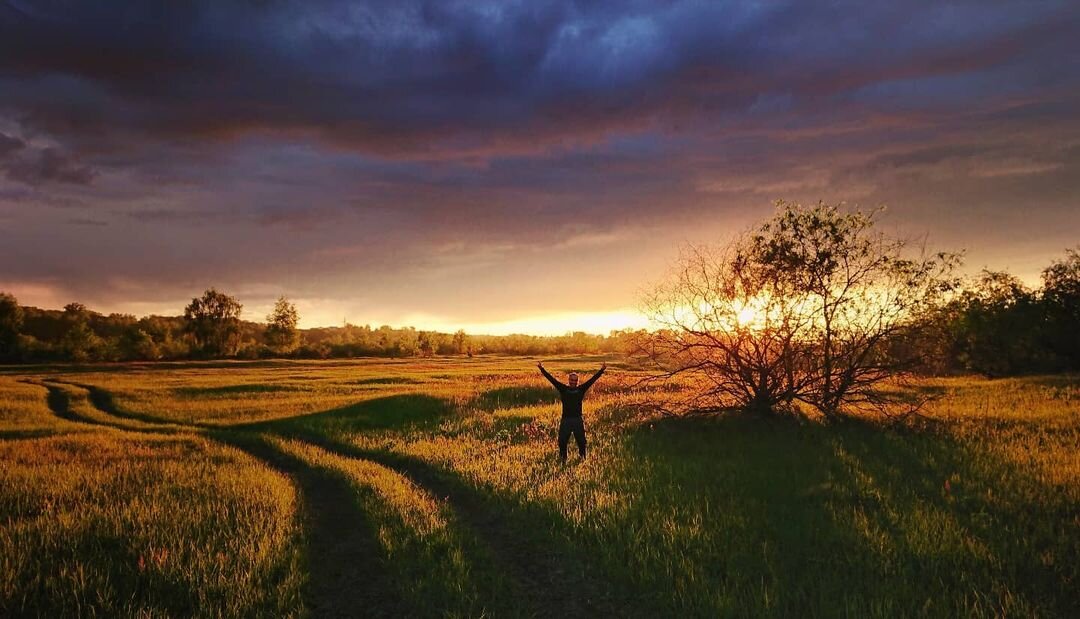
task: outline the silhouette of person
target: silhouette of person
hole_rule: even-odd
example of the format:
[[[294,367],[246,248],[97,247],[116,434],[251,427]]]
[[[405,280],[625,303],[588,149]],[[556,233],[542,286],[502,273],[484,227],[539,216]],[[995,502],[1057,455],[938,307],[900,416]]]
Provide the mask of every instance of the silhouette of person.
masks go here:
[[[603,363],[600,369],[589,379],[579,385],[579,375],[575,372],[571,372],[568,376],[568,384],[564,384],[553,377],[544,367],[542,362],[538,362],[537,366],[545,378],[558,390],[562,404],[562,415],[559,429],[558,442],[561,461],[565,463],[567,456],[567,449],[570,436],[574,436],[580,456],[583,460],[586,456],[586,437],[582,414],[582,402],[587,391],[606,370],[607,364]]]

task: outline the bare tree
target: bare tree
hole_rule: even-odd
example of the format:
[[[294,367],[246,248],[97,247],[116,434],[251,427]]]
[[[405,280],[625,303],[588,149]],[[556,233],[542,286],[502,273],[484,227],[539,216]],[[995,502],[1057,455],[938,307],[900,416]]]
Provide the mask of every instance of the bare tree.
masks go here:
[[[808,319],[783,287],[785,281],[763,277],[763,270],[746,259],[749,246],[744,238],[725,248],[686,247],[668,280],[655,288],[645,299],[646,312],[658,329],[638,334],[635,350],[646,355],[661,371],[657,378],[681,376],[696,385],[684,406],[700,411],[735,409],[774,411],[788,408],[805,388],[806,372],[805,346],[801,343],[809,326]]]
[[[913,393],[884,385],[908,377],[919,361],[909,347],[891,345],[899,339],[912,337],[925,321],[918,320],[940,302],[956,283],[951,274],[958,263],[957,255],[940,253],[928,256],[906,240],[889,237],[873,230],[877,211],[847,211],[822,203],[809,207],[780,201],[776,216],[721,250],[696,247],[685,251],[673,275],[646,298],[646,311],[659,329],[646,336],[638,348],[660,367],[659,376],[690,376],[696,384],[694,406],[708,408],[747,408],[765,411],[792,411],[800,401],[830,419],[849,409],[871,405],[884,412],[901,400],[918,405]]]

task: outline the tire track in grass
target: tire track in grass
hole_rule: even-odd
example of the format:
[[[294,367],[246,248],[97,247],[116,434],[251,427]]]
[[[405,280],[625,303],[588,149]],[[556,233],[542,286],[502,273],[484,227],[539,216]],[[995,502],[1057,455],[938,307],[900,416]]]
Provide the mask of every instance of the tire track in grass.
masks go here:
[[[78,383],[65,380],[53,379],[50,382],[72,386],[86,391],[89,403],[99,411],[120,421],[134,422],[141,427],[151,426],[166,431],[186,430],[204,427],[199,424],[186,424],[169,422],[149,415],[121,410],[116,404],[112,393],[100,387],[90,384]]]
[[[522,601],[527,599],[520,583],[508,577],[508,573],[491,555],[448,502],[435,496],[396,470],[365,458],[355,458],[326,450],[311,442],[264,433],[262,438],[281,450],[301,458],[310,465],[324,467],[342,474],[353,486],[369,514],[378,520],[381,540],[388,557],[387,565],[395,579],[414,579],[415,587],[401,593],[413,610],[410,616],[482,617],[538,616],[537,609],[522,609]]]
[[[99,425],[77,415],[71,410],[70,399],[70,395],[62,388],[46,384],[27,381],[30,384],[38,385],[43,387],[47,390],[46,403],[49,409],[58,417],[67,421],[78,423]]]
[[[84,428],[92,428],[96,430],[106,430],[123,429],[104,423],[91,417],[79,414],[72,408],[72,396],[67,390],[56,385],[37,381],[27,380],[21,382],[38,386],[46,389],[46,405],[55,416],[65,421],[75,423]],[[63,432],[49,431],[45,436],[53,436],[65,433]]]
[[[318,617],[395,617],[403,615],[401,605],[394,592],[393,583],[388,582],[379,561],[381,548],[373,525],[357,504],[351,486],[339,475],[307,465],[298,459],[283,453],[250,434],[225,431],[210,431],[205,434],[214,441],[236,448],[289,477],[298,489],[303,512],[309,579],[304,587],[305,602],[310,615]],[[103,415],[114,416],[118,413],[111,394],[104,389],[71,383],[61,383],[87,390],[89,403]],[[171,424],[148,418],[134,417],[130,420],[158,428],[143,428],[137,431],[160,433],[203,432],[204,428]],[[49,391],[51,409],[71,415],[70,394],[59,386],[43,384]],[[95,419],[77,417],[73,420],[106,427],[118,427]]]
[[[195,430],[184,427],[164,425],[157,427],[153,424],[146,424],[125,420],[121,418],[113,418],[109,412],[101,409],[89,398],[89,392],[83,388],[67,383],[47,379],[41,382],[31,382],[48,389],[47,405],[57,416],[66,420],[97,427],[138,433],[161,434],[169,434],[187,433]],[[105,419],[78,412],[72,404],[73,395],[70,390],[71,386],[88,392],[86,396],[78,396],[86,399],[87,403]]]
[[[400,473],[435,496],[445,497],[458,517],[458,521],[466,525],[477,541],[516,584],[515,588],[522,592],[522,616],[549,617],[640,616],[641,612],[615,601],[612,584],[598,577],[596,566],[583,561],[550,537],[535,539],[535,524],[516,518],[508,521],[493,500],[451,472],[418,458],[390,452],[370,450],[329,440],[320,436],[306,433],[297,437],[344,457],[370,460]]]
[[[21,429],[9,430],[0,430],[0,440],[31,440],[56,436],[89,429],[98,430],[100,426],[75,413],[72,409],[70,394],[60,388],[52,387],[36,380],[28,379],[20,379],[16,382],[41,388],[46,389],[45,400],[46,406],[53,417],[67,422],[76,424],[75,428],[65,425],[54,427]]]
[[[521,603],[519,616],[548,617],[636,616],[642,614],[614,600],[611,584],[596,576],[597,570],[550,538],[535,540],[535,524],[521,519],[506,523],[495,502],[453,473],[418,458],[390,452],[367,450],[312,434],[273,433],[278,436],[301,439],[341,456],[372,461],[398,472],[435,496],[445,497],[457,517],[485,553],[510,579]],[[208,437],[237,448],[292,478],[298,486],[304,506],[310,577],[305,596],[313,616],[343,617],[360,616],[404,616],[404,606],[379,566],[381,547],[373,526],[357,503],[348,481],[331,471],[316,468],[281,452],[249,432],[209,428]],[[96,386],[89,402],[106,415],[115,410],[110,393]],[[191,425],[191,430],[207,430]]]
[[[354,490],[347,480],[335,472],[308,465],[298,458],[285,453],[258,437],[242,433],[218,431],[209,433],[214,439],[241,450],[293,479],[301,492],[309,579],[303,589],[308,613],[315,617],[398,617],[408,615],[396,592],[395,583],[389,582],[381,558],[382,549],[374,525],[357,503]]]

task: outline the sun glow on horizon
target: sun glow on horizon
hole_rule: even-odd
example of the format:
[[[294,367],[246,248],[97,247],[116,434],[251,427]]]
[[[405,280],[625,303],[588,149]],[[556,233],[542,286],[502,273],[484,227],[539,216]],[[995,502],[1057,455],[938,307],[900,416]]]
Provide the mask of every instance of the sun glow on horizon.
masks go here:
[[[741,327],[747,327],[752,325],[760,320],[760,316],[759,311],[754,308],[750,303],[735,310],[735,317],[737,324]]]
[[[624,308],[619,310],[590,312],[563,312],[529,316],[502,321],[478,322],[458,322],[435,316],[420,314],[404,316],[400,324],[421,329],[445,332],[452,332],[461,329],[470,334],[481,335],[499,335],[522,334],[542,336],[554,336],[577,332],[606,335],[614,330],[647,328],[651,325],[645,317],[634,309]]]

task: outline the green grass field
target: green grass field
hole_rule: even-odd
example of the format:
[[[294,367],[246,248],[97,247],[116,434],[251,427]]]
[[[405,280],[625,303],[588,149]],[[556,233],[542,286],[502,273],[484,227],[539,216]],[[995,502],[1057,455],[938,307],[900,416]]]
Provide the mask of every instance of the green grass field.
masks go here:
[[[591,454],[585,463],[559,464],[555,448],[556,394],[535,371],[535,359],[467,359],[214,363],[0,369],[0,616],[771,616],[1080,616],[1080,377],[927,380],[919,387],[942,394],[923,419],[892,428],[858,420],[831,425],[737,417],[670,419],[646,411],[632,387],[636,374],[615,362],[585,403]],[[595,370],[598,359],[557,359],[546,363],[552,371]]]

